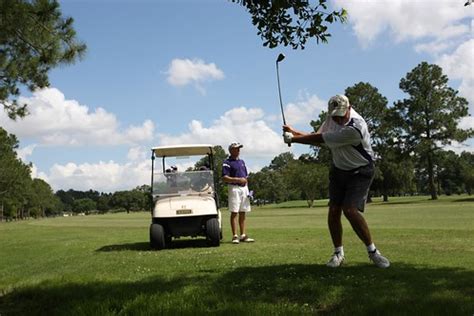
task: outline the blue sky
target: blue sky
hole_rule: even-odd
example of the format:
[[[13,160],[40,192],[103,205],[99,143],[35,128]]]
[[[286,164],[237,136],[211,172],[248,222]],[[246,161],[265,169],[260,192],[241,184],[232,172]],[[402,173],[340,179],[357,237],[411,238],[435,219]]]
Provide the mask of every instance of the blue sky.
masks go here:
[[[358,1],[330,0],[331,7],[339,9],[342,3],[349,13],[349,23],[332,25],[330,43],[318,45],[312,40],[302,52],[284,48],[271,49],[264,47],[244,8],[225,0],[190,1],[83,1],[72,1],[60,1],[63,14],[74,18],[78,38],[87,44],[88,50],[83,60],[75,64],[56,68],[50,73],[51,88],[25,94],[22,100],[30,105],[31,115],[13,123],[1,112],[0,124],[20,139],[19,153],[23,160],[33,163],[33,176],[45,179],[55,190],[64,189],[111,191],[132,188],[150,181],[150,147],[162,145],[184,143],[208,143],[225,146],[235,140],[244,144],[242,155],[251,170],[256,171],[268,164],[273,157],[288,150],[281,139],[281,121],[276,80],[275,59],[281,51],[287,57],[280,65],[282,95],[288,123],[309,131],[309,120],[316,119],[330,97],[361,81],[371,83],[388,99],[389,105],[405,96],[398,88],[400,79],[422,61],[439,64],[450,79],[450,85],[470,102],[470,114],[474,115],[474,60],[473,7],[464,7],[462,0],[412,1],[408,0]],[[474,144],[471,140],[464,145],[456,144],[451,149],[473,151]],[[295,145],[290,149],[296,156],[309,151],[306,146]],[[461,121],[463,127],[474,127],[473,118]]]

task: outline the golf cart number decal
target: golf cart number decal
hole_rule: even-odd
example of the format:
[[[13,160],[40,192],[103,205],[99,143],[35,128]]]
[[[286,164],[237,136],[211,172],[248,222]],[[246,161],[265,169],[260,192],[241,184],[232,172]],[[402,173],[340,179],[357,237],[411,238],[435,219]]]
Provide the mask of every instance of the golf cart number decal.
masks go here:
[[[179,215],[188,214],[192,214],[192,210],[190,209],[179,209],[181,210],[176,210],[176,214]]]

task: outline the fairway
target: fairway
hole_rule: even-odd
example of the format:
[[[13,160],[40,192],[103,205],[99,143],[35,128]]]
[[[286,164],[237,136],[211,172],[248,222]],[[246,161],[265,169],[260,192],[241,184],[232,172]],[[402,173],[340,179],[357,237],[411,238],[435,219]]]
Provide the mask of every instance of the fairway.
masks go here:
[[[327,201],[318,201],[315,207],[307,208],[304,201],[256,207],[248,217],[248,233],[257,241],[252,244],[231,245],[227,211],[223,211],[224,238],[220,247],[208,248],[203,239],[184,239],[175,241],[171,249],[151,251],[148,241],[149,213],[139,213],[65,217],[0,224],[0,315],[113,315],[117,314],[140,315],[218,314],[233,315],[345,314],[356,315],[382,314],[387,315],[473,315],[474,309],[474,198],[464,195],[430,200],[426,197],[391,198],[389,203],[382,203],[378,198],[368,205],[365,215],[377,246],[393,263],[389,269],[379,269],[369,263],[365,249],[344,218],[344,243],[346,262],[341,268],[331,269],[324,266],[333,251],[326,223]]]

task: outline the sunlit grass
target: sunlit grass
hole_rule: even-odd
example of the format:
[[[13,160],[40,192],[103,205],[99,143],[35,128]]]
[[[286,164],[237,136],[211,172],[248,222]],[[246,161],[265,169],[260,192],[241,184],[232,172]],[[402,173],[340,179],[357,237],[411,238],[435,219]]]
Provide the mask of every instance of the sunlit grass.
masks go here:
[[[148,228],[150,217],[149,213],[119,214],[57,218],[0,224],[0,314],[51,314],[76,315],[138,314],[143,315],[168,314],[200,314],[207,313],[233,315],[292,314],[408,314],[469,315],[473,313],[474,249],[474,202],[467,196],[442,197],[434,202],[425,197],[391,198],[389,204],[377,199],[367,207],[365,215],[377,246],[392,260],[392,266],[386,270],[377,269],[369,263],[364,247],[344,220],[345,266],[335,270],[324,267],[332,248],[326,224],[327,201],[317,201],[316,207],[307,208],[304,200],[254,208],[248,219],[248,233],[257,241],[252,244],[231,245],[227,214],[224,210],[224,240],[220,247],[208,248],[203,239],[185,239],[176,241],[171,249],[151,251],[148,244]]]

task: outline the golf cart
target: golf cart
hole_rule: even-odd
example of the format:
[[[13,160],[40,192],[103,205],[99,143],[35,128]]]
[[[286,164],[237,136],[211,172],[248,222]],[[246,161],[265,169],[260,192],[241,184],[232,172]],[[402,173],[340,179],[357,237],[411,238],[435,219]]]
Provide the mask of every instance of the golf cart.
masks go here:
[[[160,250],[168,246],[173,238],[188,236],[194,237],[205,236],[210,246],[219,246],[222,237],[221,214],[219,208],[217,188],[214,177],[214,153],[212,145],[204,144],[195,144],[191,145],[185,145],[165,146],[152,148],[152,173],[151,190],[153,202],[152,209],[152,222],[150,226],[150,243],[152,248]],[[180,159],[189,159],[190,155],[207,160],[206,166],[202,166],[199,170],[180,171],[177,167],[167,165],[167,163]],[[161,158],[161,168],[155,172],[155,158]]]

